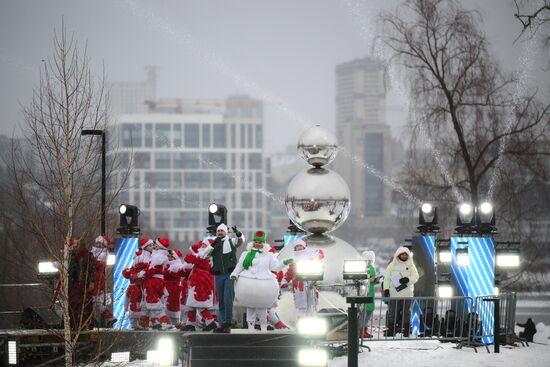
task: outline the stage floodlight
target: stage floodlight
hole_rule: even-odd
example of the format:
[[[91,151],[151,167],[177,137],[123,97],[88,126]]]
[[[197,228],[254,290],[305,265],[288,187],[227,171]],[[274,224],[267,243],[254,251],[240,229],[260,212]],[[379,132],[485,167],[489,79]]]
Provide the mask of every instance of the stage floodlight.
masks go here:
[[[496,224],[495,217],[495,212],[494,207],[491,203],[487,202],[483,202],[478,208],[476,212],[476,218],[477,232],[482,234],[490,233],[496,231],[495,222]]]
[[[468,266],[469,264],[469,252],[467,247],[463,248],[457,248],[456,251],[456,257],[457,265],[460,266]]]
[[[452,298],[453,296],[453,288],[451,284],[445,283],[439,283],[438,286],[437,291],[438,289],[438,297],[441,298]]]
[[[302,280],[308,281],[323,280],[324,272],[324,265],[322,260],[316,259],[312,259],[308,260],[301,260],[296,263],[296,275],[297,279]]]
[[[113,253],[109,253],[107,257],[106,264],[109,266],[111,266],[115,265],[116,261],[116,255]]]
[[[519,253],[510,252],[508,253],[498,253],[497,251],[496,258],[496,264],[498,267],[507,268],[515,268],[519,267],[520,263],[520,257]]]
[[[323,367],[327,366],[328,362],[328,354],[325,349],[313,348],[309,348],[305,349],[300,349],[298,356],[298,366],[317,367]]]
[[[157,342],[157,350],[147,350],[147,362],[155,365],[164,366],[174,366],[175,362],[176,353],[174,339],[167,337],[160,337]]]
[[[123,215],[125,214],[127,210],[127,206],[125,204],[121,204],[123,205],[120,205],[119,209],[119,213]]]
[[[227,224],[227,208],[223,205],[215,203],[211,203],[208,207],[208,224],[207,231],[211,234],[209,235],[215,236],[217,227],[222,223]]]
[[[445,242],[439,242],[437,246],[438,258],[438,262],[441,263],[451,263],[452,261],[452,254],[450,246],[450,244]]]
[[[111,353],[111,362],[126,363],[130,362],[130,352],[115,352]]]
[[[500,291],[499,287],[495,286],[494,289],[494,296],[497,296],[498,297],[500,293]]]
[[[120,227],[124,229],[132,228],[136,228],[139,226],[138,219],[140,212],[139,208],[135,206],[127,204],[123,204],[119,206],[120,222]]]
[[[457,225],[456,232],[460,234],[471,233],[474,231],[475,223],[476,220],[475,209],[471,203],[463,203],[459,205],[457,212]]]
[[[432,205],[433,204],[428,203],[424,203],[421,207],[419,211],[419,225],[417,228],[419,232],[423,234],[426,233],[436,233],[439,229],[437,215],[437,208]]]
[[[299,334],[307,336],[316,337],[320,337],[325,335],[328,331],[328,323],[326,319],[317,317],[303,317],[298,319],[296,326]]]
[[[38,270],[39,274],[43,275],[54,274],[58,273],[59,269],[58,268],[58,263],[56,262],[48,261],[38,262]]]
[[[8,365],[17,365],[18,361],[17,348],[17,341],[13,340],[9,340],[8,343]]]
[[[345,260],[344,262],[343,279],[347,280],[356,279],[369,279],[368,265],[366,260]]]

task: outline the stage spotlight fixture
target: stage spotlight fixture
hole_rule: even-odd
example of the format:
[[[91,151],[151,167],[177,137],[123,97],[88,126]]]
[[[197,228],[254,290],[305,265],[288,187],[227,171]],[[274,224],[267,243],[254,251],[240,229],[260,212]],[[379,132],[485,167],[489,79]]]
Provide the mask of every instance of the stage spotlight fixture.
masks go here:
[[[321,337],[325,335],[328,331],[328,323],[326,319],[317,317],[304,317],[298,319],[296,326],[299,334],[312,337]]]
[[[369,277],[368,269],[368,265],[366,260],[345,260],[344,262],[343,279],[347,280],[360,279],[368,279]]]
[[[57,274],[59,270],[59,264],[56,262],[48,261],[38,262],[38,273],[41,275],[48,275]]]
[[[467,247],[463,248],[457,248],[456,251],[456,257],[457,265],[460,266],[468,266],[469,264],[469,252]]]
[[[457,225],[456,232],[460,234],[471,233],[473,232],[475,224],[475,208],[469,203],[463,203],[459,205],[457,213]]]
[[[115,352],[111,353],[111,362],[126,363],[130,362],[130,352]]]
[[[478,208],[476,212],[476,217],[477,233],[490,233],[496,231],[495,223],[496,223],[495,219],[495,215],[494,206],[488,202],[483,202]]]
[[[322,260],[316,259],[309,260],[301,260],[296,263],[296,275],[297,279],[307,281],[312,281],[323,280],[324,274],[324,265]]]
[[[119,216],[120,214],[118,233],[130,235],[131,234],[139,234],[139,225],[138,218],[140,214],[140,209],[136,206],[131,205],[127,204],[123,204],[119,206]]]
[[[419,226],[417,227],[418,231],[422,234],[431,233],[435,233],[439,230],[437,214],[437,208],[433,206],[429,203],[424,203],[421,207],[419,211]]]
[[[452,259],[452,254],[451,250],[450,245],[449,243],[445,243],[439,242],[437,247],[438,253],[438,257],[439,263],[451,263]]]
[[[328,362],[328,354],[325,349],[313,348],[308,348],[306,349],[300,349],[298,356],[298,365],[306,367],[323,367],[327,366]]]
[[[211,235],[215,236],[217,227],[222,223],[227,224],[227,208],[223,205],[215,203],[211,203],[208,207],[208,225],[207,230]]]
[[[437,289],[439,298],[452,298],[453,296],[453,288],[451,284],[449,283],[439,283]]]

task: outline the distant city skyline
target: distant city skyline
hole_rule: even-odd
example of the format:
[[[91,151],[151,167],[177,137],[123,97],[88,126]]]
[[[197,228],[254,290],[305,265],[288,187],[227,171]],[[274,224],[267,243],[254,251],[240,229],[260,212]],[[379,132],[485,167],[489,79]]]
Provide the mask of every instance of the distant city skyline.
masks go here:
[[[62,17],[67,27],[81,46],[87,41],[89,58],[94,71],[99,75],[103,64],[109,81],[144,80],[144,65],[157,65],[157,97],[212,98],[225,98],[230,95],[244,94],[263,101],[265,106],[265,148],[267,153],[278,152],[293,144],[302,131],[315,123],[334,131],[335,121],[334,67],[338,64],[371,55],[372,39],[377,36],[376,17],[380,10],[392,10],[401,1],[369,2],[354,0],[340,1],[262,2],[243,0],[228,2],[206,0],[201,2],[179,1],[156,3],[146,3],[130,1],[68,2],[59,0],[46,3],[39,1],[3,2],[0,7],[0,134],[11,136],[15,126],[23,122],[22,108],[30,102],[33,87],[37,85],[42,61],[51,53],[54,28],[60,29]],[[478,8],[484,18],[483,26],[496,56],[508,71],[525,70],[529,60],[535,60],[526,75],[527,84],[542,86],[541,90],[547,98],[550,73],[542,70],[547,64],[547,53],[539,47],[532,47],[527,56],[523,58],[528,42],[515,41],[521,27],[513,16],[515,9],[511,0],[494,0],[479,2],[468,0],[460,2],[468,9]],[[386,119],[394,137],[403,137],[401,130],[407,119],[406,102],[393,85],[387,96]]]

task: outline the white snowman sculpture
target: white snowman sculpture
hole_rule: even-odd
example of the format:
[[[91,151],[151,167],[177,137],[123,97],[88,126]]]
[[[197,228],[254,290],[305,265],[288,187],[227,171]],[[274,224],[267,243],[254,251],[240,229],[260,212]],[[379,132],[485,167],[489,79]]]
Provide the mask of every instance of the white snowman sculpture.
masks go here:
[[[325,167],[335,159],[338,150],[337,139],[331,132],[318,126],[307,129],[300,137],[297,146],[300,156],[313,166],[300,171],[291,181],[288,186],[285,203],[290,220],[299,228],[308,233],[302,238],[307,244],[309,249],[321,249],[324,254],[324,274],[323,281],[319,282],[320,288],[319,304],[318,309],[329,308],[337,308],[346,309],[345,299],[337,290],[343,286],[343,266],[345,260],[360,259],[360,255],[355,248],[346,242],[328,234],[344,224],[350,211],[350,191],[348,185],[339,174]],[[279,315],[285,323],[294,324],[296,317],[291,292],[284,292],[279,303]],[[293,258],[293,246],[286,246],[279,254],[280,259]]]

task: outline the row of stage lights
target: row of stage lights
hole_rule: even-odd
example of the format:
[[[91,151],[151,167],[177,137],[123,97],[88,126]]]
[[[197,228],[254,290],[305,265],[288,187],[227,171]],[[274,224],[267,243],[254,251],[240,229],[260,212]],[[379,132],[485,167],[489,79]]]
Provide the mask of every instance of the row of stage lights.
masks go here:
[[[495,221],[495,215],[494,206],[488,202],[484,202],[476,208],[471,203],[463,203],[458,206],[457,211],[457,218],[455,231],[459,234],[490,234],[496,232]],[[437,212],[437,208],[428,203],[424,203],[419,210],[419,224],[418,229],[421,234],[433,233],[437,233],[439,230]]]

